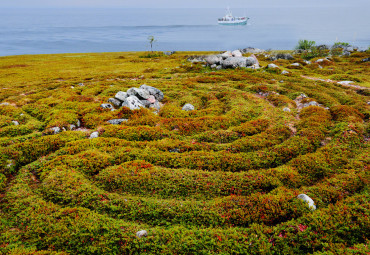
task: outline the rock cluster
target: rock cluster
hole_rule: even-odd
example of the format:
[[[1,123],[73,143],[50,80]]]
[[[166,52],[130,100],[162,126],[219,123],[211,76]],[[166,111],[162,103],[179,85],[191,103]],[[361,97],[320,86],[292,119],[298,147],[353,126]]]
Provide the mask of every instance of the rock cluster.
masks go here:
[[[315,101],[304,102],[304,99],[308,96],[303,93],[294,100],[297,106],[297,109],[300,110],[307,107],[312,106],[324,107],[324,106]],[[326,109],[328,109],[328,108],[324,108]]]
[[[108,104],[102,104],[101,107],[107,109],[113,109],[114,111],[113,105],[118,108],[121,107],[127,107],[132,110],[138,109],[142,107],[153,108],[159,110],[161,106],[160,102],[164,99],[164,95],[162,91],[154,87],[144,84],[137,88],[134,87],[129,89],[125,92],[121,91],[117,92],[114,98],[108,98]],[[111,120],[112,124],[115,124],[120,121],[120,123],[126,120]]]
[[[275,55],[270,57],[270,60],[273,61],[278,60],[276,59],[280,59],[291,60],[295,58],[290,54],[288,53],[279,53]]]
[[[249,57],[244,57],[242,56],[242,52],[239,50],[235,50],[233,51],[227,51],[221,54],[215,55],[209,55],[204,58],[206,64],[212,68],[219,69],[235,68],[242,67],[247,68],[251,68],[255,69],[259,68],[259,63],[256,57],[253,55]]]

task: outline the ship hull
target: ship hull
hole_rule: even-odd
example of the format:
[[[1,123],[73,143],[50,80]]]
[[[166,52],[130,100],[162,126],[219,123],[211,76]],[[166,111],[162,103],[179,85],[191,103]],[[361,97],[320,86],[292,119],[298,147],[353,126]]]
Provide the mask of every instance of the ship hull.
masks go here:
[[[227,25],[231,26],[240,25],[247,25],[247,20],[241,22],[239,21],[219,21],[218,24],[221,25]]]

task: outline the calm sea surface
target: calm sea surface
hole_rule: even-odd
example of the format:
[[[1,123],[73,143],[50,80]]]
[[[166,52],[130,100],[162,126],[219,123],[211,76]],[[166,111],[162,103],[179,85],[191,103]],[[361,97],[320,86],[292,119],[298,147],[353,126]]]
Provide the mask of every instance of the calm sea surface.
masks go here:
[[[153,35],[157,40],[154,45],[154,50],[168,51],[177,50],[229,50],[251,46],[264,49],[293,49],[299,39],[306,39],[313,40],[320,44],[331,44],[336,41],[348,42],[361,47],[370,47],[370,19],[368,13],[369,8],[359,6],[347,7],[333,5],[329,7],[316,8],[312,7],[270,8],[255,8],[232,10],[235,16],[247,15],[250,19],[248,26],[217,26],[217,18],[224,16],[226,10],[220,9],[12,9],[0,8],[0,56],[28,54],[93,52],[136,51],[149,51],[148,36]]]

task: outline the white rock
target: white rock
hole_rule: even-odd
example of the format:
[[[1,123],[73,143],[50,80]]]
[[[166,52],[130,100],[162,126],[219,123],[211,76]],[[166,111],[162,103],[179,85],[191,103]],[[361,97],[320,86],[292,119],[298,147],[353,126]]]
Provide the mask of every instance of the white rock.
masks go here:
[[[61,132],[61,129],[58,127],[52,127],[51,129],[55,135],[56,134],[57,134]]]
[[[73,124],[70,125],[70,130],[72,130],[76,129],[76,126]]]
[[[195,109],[194,106],[188,103],[186,104],[182,107],[182,110],[187,111],[193,111]]]
[[[143,100],[141,99],[147,100],[150,96],[149,92],[147,90],[140,88],[131,88],[127,90],[127,95],[130,96],[136,96],[138,99]]]
[[[316,207],[314,202],[310,197],[305,194],[301,194],[297,196],[297,198],[302,200],[307,203],[309,207],[312,211],[316,210]]]
[[[17,126],[18,124],[19,126],[19,122],[18,121],[14,121],[13,119],[12,123]]]
[[[161,101],[164,99],[164,95],[162,91],[154,87],[146,85],[147,84],[144,84],[140,86],[140,89],[143,89],[149,92],[150,95],[154,96],[156,100]]]
[[[232,52],[231,51],[227,51],[223,53],[220,55],[223,59],[229,58],[227,57],[232,57]]]
[[[242,52],[241,54],[240,50],[235,50],[232,52],[232,56],[237,57],[242,57]]]
[[[96,131],[92,133],[91,134],[89,138],[91,139],[100,137],[99,136],[99,132]]]
[[[298,67],[301,65],[298,63],[294,63],[289,66]]]
[[[80,119],[79,121],[78,119],[76,124],[78,128],[79,126],[80,128],[81,124]]]
[[[285,70],[283,70],[281,74],[283,75],[288,74],[289,74],[289,72]]]
[[[129,96],[123,101],[122,105],[123,107],[127,107],[131,109],[131,110],[140,109],[141,107],[145,107],[143,103],[135,96]]]
[[[267,68],[271,69],[280,68],[278,66],[272,63],[271,63],[269,64],[268,64]]]
[[[290,112],[291,111],[290,108],[286,107],[282,109],[284,110],[282,111],[286,112]]]
[[[126,92],[120,91],[116,93],[115,98],[121,101],[124,101],[128,96]]]
[[[349,85],[353,83],[353,81],[341,81],[339,82],[338,83],[338,84],[345,85]]]
[[[210,55],[206,57],[205,60],[208,65],[213,66],[211,65],[216,65],[220,64],[220,62],[222,59],[222,57],[215,55]]]
[[[138,238],[147,237],[148,235],[147,231],[145,230],[141,230],[137,232],[136,235]]]

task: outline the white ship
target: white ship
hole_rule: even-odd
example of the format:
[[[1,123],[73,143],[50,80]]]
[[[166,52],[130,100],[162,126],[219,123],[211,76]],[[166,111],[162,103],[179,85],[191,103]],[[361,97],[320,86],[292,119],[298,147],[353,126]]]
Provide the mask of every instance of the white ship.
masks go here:
[[[219,18],[218,20],[218,24],[223,25],[246,25],[249,18],[247,17],[233,17],[232,13],[228,6],[226,13],[226,14],[223,18]]]

